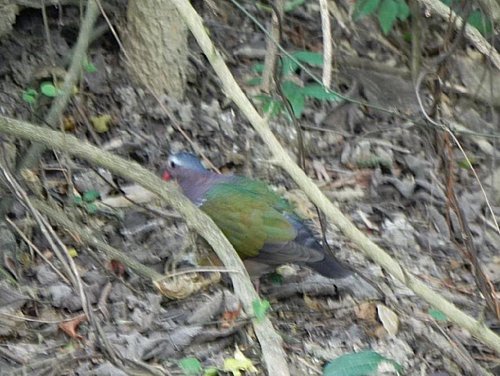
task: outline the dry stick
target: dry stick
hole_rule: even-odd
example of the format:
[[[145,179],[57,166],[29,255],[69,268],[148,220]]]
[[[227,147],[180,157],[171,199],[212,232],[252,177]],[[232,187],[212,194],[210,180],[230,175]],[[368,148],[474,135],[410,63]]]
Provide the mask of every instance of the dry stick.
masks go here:
[[[186,0],[172,0],[194,36],[222,83],[224,92],[233,100],[247,118],[266,144],[272,153],[277,165],[283,168],[306,194],[345,235],[362,250],[365,254],[391,274],[395,278],[401,282],[433,306],[443,312],[453,322],[466,329],[483,342],[500,354],[500,337],[482,323],[463,312],[399,265],[393,258],[373,242],[352,223],[340,210],[336,208],[311,180],[294,162],[281,145],[264,120],[259,114],[237,83],[224,61],[207,34],[201,18]]]
[[[331,82],[332,66],[332,41],[330,20],[329,15],[328,4],[327,0],[319,0],[321,18],[322,24],[323,46],[323,65],[322,80],[323,84],[326,88],[330,89]]]
[[[113,248],[97,238],[90,229],[75,222],[69,218],[63,210],[54,207],[38,199],[32,199],[31,203],[34,207],[53,221],[67,230],[78,235],[85,243],[100,250],[110,258],[118,260],[131,269],[137,274],[145,278],[151,279],[153,281],[162,279],[164,276],[152,269],[147,267],[124,254],[115,248]]]
[[[178,190],[138,164],[101,150],[94,146],[82,141],[71,135],[37,126],[21,121],[2,116],[0,116],[0,133],[6,134],[40,143],[52,148],[66,152],[109,170],[122,177],[137,182],[150,191],[158,195],[179,212],[194,229],[198,233],[211,245],[227,269],[239,271],[235,274],[230,274],[235,292],[241,300],[245,310],[249,315],[253,316],[253,310],[252,303],[259,298],[253,286],[241,260],[237,255],[232,246],[211,219],[194,205]],[[276,333],[269,319],[265,317],[262,321],[253,320],[254,329],[261,345],[266,366],[269,374],[274,376],[289,375],[282,344],[282,339]]]
[[[262,83],[261,87],[263,92],[270,93],[273,89],[275,85],[279,85],[279,82],[273,82],[273,78],[279,68],[277,65],[278,53],[278,47],[276,43],[274,43],[272,39],[267,39],[267,44],[262,77]],[[270,33],[275,40],[281,40],[281,22],[284,18],[284,0],[269,0],[270,4],[273,10],[272,12],[271,29]],[[274,2],[274,5],[271,3]]]

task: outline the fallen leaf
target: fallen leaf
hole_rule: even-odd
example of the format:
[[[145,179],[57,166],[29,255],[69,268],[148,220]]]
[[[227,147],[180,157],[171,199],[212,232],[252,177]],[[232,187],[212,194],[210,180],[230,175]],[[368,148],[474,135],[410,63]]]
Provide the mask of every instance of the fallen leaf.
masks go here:
[[[393,336],[397,334],[399,327],[399,318],[396,313],[386,306],[382,304],[377,304],[377,311],[379,320],[381,321],[383,326],[388,333]]]
[[[60,329],[67,334],[71,338],[80,340],[84,338],[81,335],[77,334],[77,330],[80,324],[85,321],[87,319],[85,314],[82,314],[78,316],[69,321],[65,321],[59,324],[59,329]]]

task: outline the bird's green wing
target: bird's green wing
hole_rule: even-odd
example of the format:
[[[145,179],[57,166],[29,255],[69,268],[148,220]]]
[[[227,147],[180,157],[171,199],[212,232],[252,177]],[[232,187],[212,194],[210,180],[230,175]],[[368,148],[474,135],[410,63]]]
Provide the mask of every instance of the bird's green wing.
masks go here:
[[[292,210],[290,204],[268,188],[263,182],[241,178],[234,181],[219,183],[207,192],[205,200],[200,208],[212,218],[228,239],[242,258],[257,256],[265,244],[276,244],[289,242],[295,238],[297,234],[293,226],[282,213]]]

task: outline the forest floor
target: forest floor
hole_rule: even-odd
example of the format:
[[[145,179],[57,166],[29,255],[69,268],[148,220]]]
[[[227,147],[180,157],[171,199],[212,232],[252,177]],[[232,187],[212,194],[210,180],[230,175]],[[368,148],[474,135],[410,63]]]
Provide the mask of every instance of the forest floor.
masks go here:
[[[483,192],[456,144],[445,138],[446,133],[425,124],[408,67],[411,45],[403,36],[410,32],[408,22],[399,24],[386,38],[373,17],[354,22],[346,14],[350,1],[337,1],[340,21],[333,24],[334,58],[333,89],[370,106],[339,98],[325,102],[307,96],[299,122],[304,134],[306,171],[328,197],[368,236],[416,275],[467,313],[498,330],[498,324],[480,292],[463,239],[462,218],[470,230],[478,261],[492,285],[500,289],[500,236],[495,230]],[[54,226],[57,235],[71,251],[93,314],[92,321],[82,318],[82,299],[68,282],[44,231],[23,203],[15,202],[9,215],[10,224],[0,224],[0,365],[0,375],[120,375],[134,372],[183,374],[178,361],[190,357],[198,358],[204,368],[217,367],[222,375],[225,362],[241,351],[263,375],[261,350],[248,318],[241,313],[227,276],[182,299],[166,299],[146,279],[110,260],[61,226]],[[364,275],[371,284],[356,276],[334,282],[297,267],[281,268],[281,274],[262,277],[260,295],[271,302],[270,318],[283,340],[292,375],[320,375],[325,364],[341,355],[370,349],[400,364],[405,375],[471,375],[500,374],[499,357],[360,253],[338,229],[328,224],[325,236],[336,255]],[[82,161],[60,153],[46,152],[35,175],[43,196],[59,206],[76,222],[89,227],[95,236],[161,274],[200,264],[200,254],[211,254],[202,243],[192,248],[188,229],[179,215],[130,183]],[[97,71],[86,74],[64,115],[66,131],[160,174],[169,153],[189,149],[190,144],[176,129],[155,98],[129,81],[119,47],[109,31],[92,43],[88,54]],[[497,217],[500,212],[496,158],[500,146],[490,134],[499,134],[498,109],[489,103],[490,91],[478,86],[484,76],[496,88],[500,87],[500,74],[463,40],[440,67],[440,88],[431,61],[446,43],[447,24],[437,17],[426,19],[423,53],[430,72],[420,90],[424,108],[432,114],[434,100],[439,102],[441,121],[463,127],[457,138],[472,162]],[[226,97],[195,41],[191,40],[186,99],[180,102],[164,96],[159,99],[174,113],[189,138],[218,168],[264,180],[291,199],[305,217],[319,224],[315,209],[285,173],[268,162],[270,154],[254,130]],[[78,6],[47,7],[50,45],[47,40],[41,11],[25,8],[18,15],[12,31],[0,38],[0,111],[3,115],[40,124],[52,100],[41,96],[34,108],[20,94],[59,74],[78,34],[80,17]],[[262,108],[248,80],[258,77],[254,67],[264,59],[266,42],[259,29],[230,3],[216,2],[216,9],[206,6],[199,9],[213,38],[239,82]],[[287,51],[322,51],[322,34],[316,2],[309,2],[285,14],[283,45]],[[283,113],[270,119],[270,126],[290,153],[297,155],[297,131]],[[2,166],[25,153],[27,144],[2,135]],[[246,8],[265,24],[270,13],[247,3]],[[95,128],[90,119],[110,115],[110,129]],[[311,78],[300,69],[292,74],[294,82],[310,86]],[[452,210],[450,191],[456,195],[462,215]],[[119,198],[125,190],[136,204]],[[319,77],[320,67],[308,66]],[[124,14],[117,13],[113,19],[123,21]]]

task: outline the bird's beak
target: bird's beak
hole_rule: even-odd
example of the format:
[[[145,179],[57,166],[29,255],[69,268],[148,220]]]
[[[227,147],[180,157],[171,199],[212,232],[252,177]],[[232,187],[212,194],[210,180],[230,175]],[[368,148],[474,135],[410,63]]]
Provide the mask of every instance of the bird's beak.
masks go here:
[[[164,181],[168,181],[172,179],[172,177],[169,173],[168,171],[164,171],[162,177],[162,178]]]

